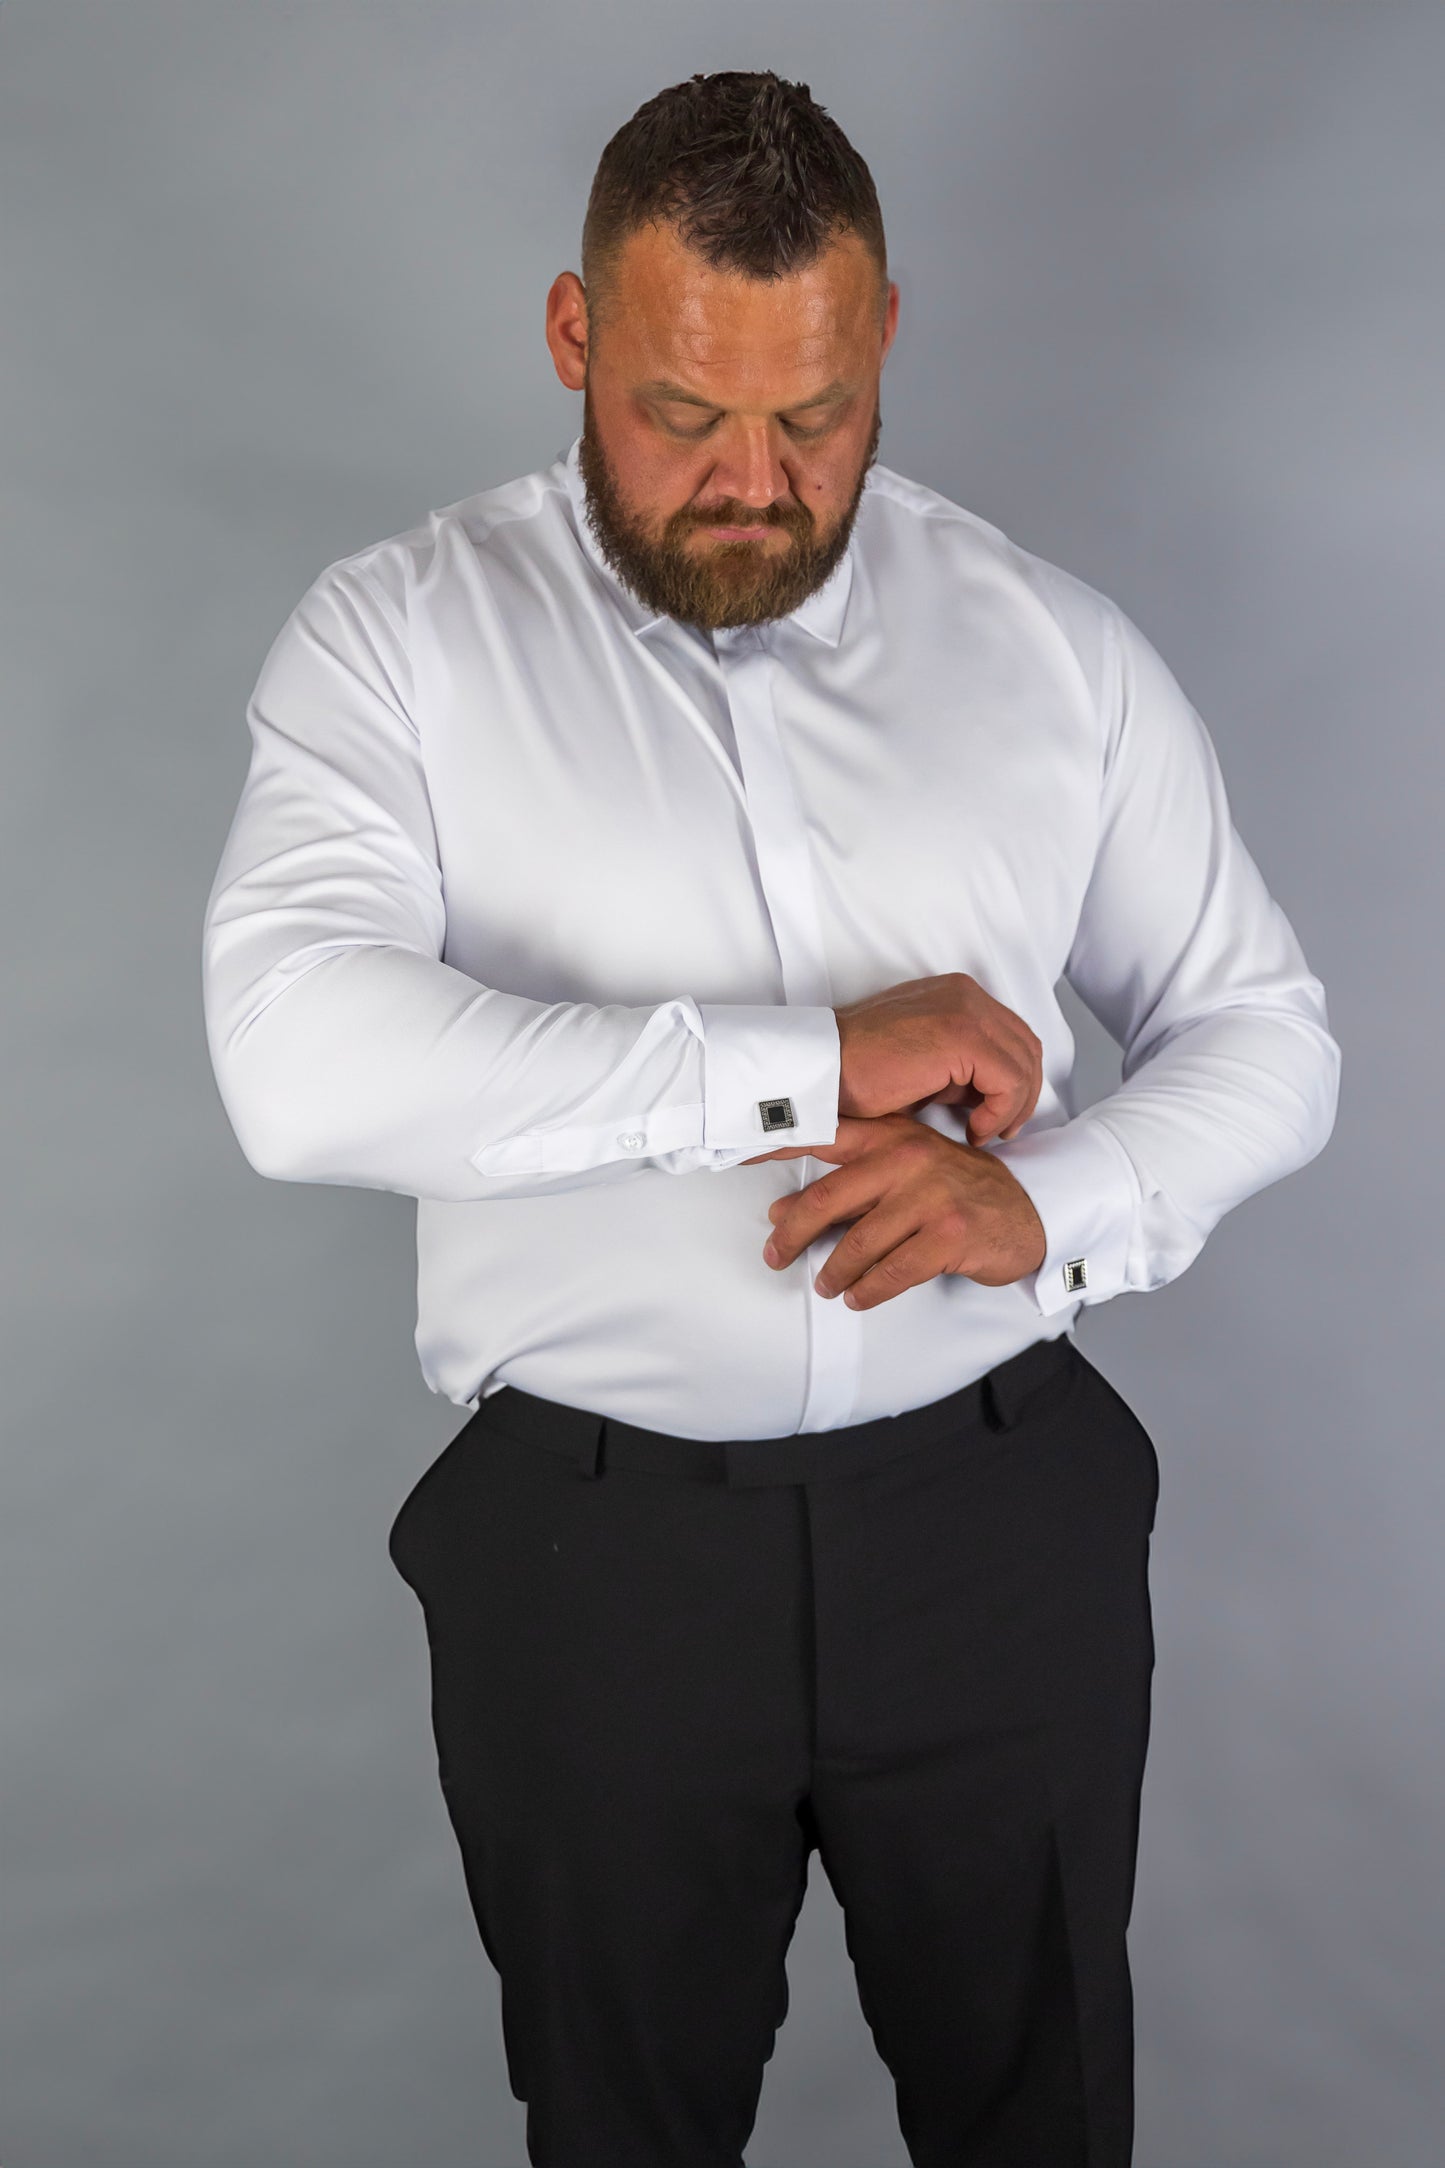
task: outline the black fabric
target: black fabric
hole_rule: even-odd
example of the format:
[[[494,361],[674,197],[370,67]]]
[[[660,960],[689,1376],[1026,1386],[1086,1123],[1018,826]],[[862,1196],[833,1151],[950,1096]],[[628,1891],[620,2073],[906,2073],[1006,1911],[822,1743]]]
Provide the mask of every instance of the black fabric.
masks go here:
[[[430,1653],[439,1774],[482,1944],[499,1977],[511,2089],[526,2104],[528,2159],[544,2168],[740,2168],[788,1994],[785,1959],[815,1848],[841,1907],[862,2010],[895,2085],[899,2126],[915,2168],[1128,2168],[1133,2141],[1133,2013],[1127,1951],[1154,1654],[1147,1573],[1160,1470],[1152,1441],[1124,1399],[1068,1338],[1034,1346],[958,1395],[883,1423],[780,1441],[672,1441],[509,1389],[487,1400],[408,1495],[389,1534],[392,1561],[421,1602]],[[751,1447],[807,1448],[823,1474],[766,1477]]]
[[[1074,1342],[1066,1335],[1033,1343],[985,1375],[948,1396],[902,1414],[819,1432],[728,1442],[682,1439],[610,1419],[508,1386],[488,1398],[473,1420],[520,1440],[571,1457],[589,1475],[604,1464],[746,1484],[810,1481],[866,1471],[982,1418],[996,1428],[1013,1421],[1040,1388],[1068,1373]]]

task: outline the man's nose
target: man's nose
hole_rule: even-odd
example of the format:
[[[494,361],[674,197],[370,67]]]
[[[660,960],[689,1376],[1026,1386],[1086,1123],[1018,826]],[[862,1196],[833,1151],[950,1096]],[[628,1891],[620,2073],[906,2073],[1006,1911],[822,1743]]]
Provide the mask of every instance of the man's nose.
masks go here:
[[[710,491],[718,497],[726,496],[759,511],[791,495],[791,484],[781,462],[780,449],[768,424],[740,425],[719,449],[718,461],[710,478]]]

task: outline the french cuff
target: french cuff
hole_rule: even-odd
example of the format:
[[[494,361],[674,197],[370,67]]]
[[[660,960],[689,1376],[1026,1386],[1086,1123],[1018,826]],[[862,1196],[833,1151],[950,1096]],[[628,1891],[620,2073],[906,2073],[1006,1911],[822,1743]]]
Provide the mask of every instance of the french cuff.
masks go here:
[[[703,1144],[719,1170],[780,1147],[833,1143],[838,1132],[841,1050],[836,1015],[831,1007],[795,1005],[698,1004],[704,1039],[704,1095]]]
[[[1090,1305],[1105,1301],[1126,1289],[1129,1252],[1140,1204],[1140,1189],[1132,1160],[1112,1132],[1088,1118],[1087,1111],[1062,1125],[985,1146],[1007,1165],[1031,1198],[1045,1231],[1047,1249],[1042,1265],[1016,1283],[1045,1319],[1076,1304]]]

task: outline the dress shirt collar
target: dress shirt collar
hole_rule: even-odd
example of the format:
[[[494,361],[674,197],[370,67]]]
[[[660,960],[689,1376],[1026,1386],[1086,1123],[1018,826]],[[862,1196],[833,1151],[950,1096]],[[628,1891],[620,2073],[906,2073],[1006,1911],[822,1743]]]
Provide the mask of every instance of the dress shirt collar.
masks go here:
[[[587,520],[585,509],[585,488],[580,471],[580,434],[562,457],[566,485],[581,543],[593,563],[612,589],[633,632],[640,635],[671,621],[665,614],[651,613],[618,577],[605,558]],[[847,549],[829,578],[791,613],[774,623],[795,623],[827,645],[836,647],[840,640],[852,583],[852,563],[857,527]],[[872,479],[871,469],[864,483],[865,493]]]

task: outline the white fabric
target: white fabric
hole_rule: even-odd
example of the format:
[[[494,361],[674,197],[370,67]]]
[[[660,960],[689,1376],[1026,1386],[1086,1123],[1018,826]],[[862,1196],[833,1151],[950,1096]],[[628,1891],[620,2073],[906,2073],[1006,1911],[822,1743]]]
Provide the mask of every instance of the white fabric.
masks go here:
[[[1334,1124],[1340,1063],[1320,985],[1235,828],[1207,729],[1152,645],[1112,601],[930,489],[875,464],[840,567],[790,618],[713,637],[645,609],[608,569],[585,522],[576,443],[542,470],[465,498],[321,571],[276,636],[248,707],[251,762],[205,912],[205,1018],[218,1089],[246,1159],[267,1177],[391,1190],[418,1198],[418,1357],[428,1386],[469,1409],[506,1384],[680,1436],[750,1438],[826,1429],[931,1402],[1121,1291],[1155,1289],[1183,1273],[1225,1211],[1317,1155]],[[762,1262],[769,1201],[830,1171],[816,1158],[740,1166],[774,1144],[831,1142],[837,1123],[839,1005],[908,978],[967,970],[1043,1040],[1046,1082],[1027,1130],[994,1150],[1031,1193],[1049,1240],[1039,1271],[1002,1288],[947,1274],[861,1313],[812,1291],[840,1224],[780,1274]],[[1063,976],[1123,1049],[1121,1087],[1081,1113],[1072,1095],[1074,1045],[1055,991]],[[797,1127],[767,1134],[759,1103],[785,1096]],[[956,1110],[931,1107],[922,1118],[960,1138]]]

